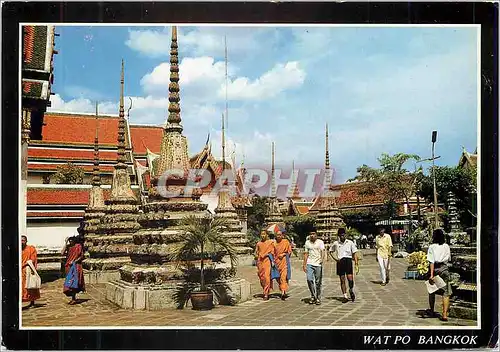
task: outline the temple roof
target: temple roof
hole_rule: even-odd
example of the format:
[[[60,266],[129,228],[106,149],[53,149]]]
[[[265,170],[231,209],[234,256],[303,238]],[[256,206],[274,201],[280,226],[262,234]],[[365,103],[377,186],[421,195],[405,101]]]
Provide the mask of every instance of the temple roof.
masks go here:
[[[477,167],[477,149],[475,154],[471,153],[470,153],[465,150],[463,147],[463,151],[459,160],[458,166],[464,168],[462,167],[470,166]]]
[[[63,187],[59,188],[55,187],[45,188],[33,188],[29,187],[27,192],[28,206],[33,205],[87,205],[89,201],[89,198],[91,187],[83,188],[73,188]],[[109,189],[103,189],[104,198],[105,200],[109,198],[111,190]]]
[[[350,183],[342,184],[332,186],[330,190],[340,192],[339,196],[336,199],[337,206],[342,208],[343,207],[355,206],[368,205],[376,205],[384,203],[385,199],[384,195],[380,194],[370,195],[366,195],[361,192],[363,186],[363,182],[354,182]]]
[[[55,26],[31,25],[26,25],[22,27],[22,49],[23,53],[22,58],[22,97],[42,101],[49,102],[51,85],[53,82],[53,56],[56,52],[54,49]]]
[[[92,114],[75,114],[46,112],[44,119],[44,126],[42,132],[42,141],[34,141],[35,143],[50,144],[77,145],[81,146],[85,145],[93,147],[96,128],[96,117]],[[100,115],[98,119],[99,123],[99,146],[111,146],[115,147],[117,143],[119,116]],[[126,147],[129,148],[128,137],[126,137]]]
[[[42,136],[43,140],[32,140],[28,148],[28,171],[56,171],[58,165],[70,161],[82,168],[87,172],[92,172],[92,165],[94,157],[93,150],[96,127],[97,127],[95,115],[89,114],[58,113],[50,112],[45,114]],[[114,166],[105,162],[114,163],[117,159],[116,147],[118,134],[118,125],[119,117],[110,115],[100,115],[98,119],[99,127],[99,149],[100,171],[104,173],[111,173]],[[146,158],[146,146],[153,152],[159,152],[164,128],[155,126],[130,125],[126,130],[125,147],[130,148],[128,133],[129,129],[132,144],[134,157],[139,158]],[[131,165],[131,157],[128,151],[126,155],[128,165]],[[133,172],[132,167],[129,172]]]
[[[159,153],[161,148],[161,144],[163,136],[163,127],[159,126],[152,126],[134,125],[130,125],[131,140],[133,148],[134,155],[139,156],[146,155],[146,147],[151,151],[155,153]]]
[[[60,149],[38,148],[28,148],[28,157],[32,160],[60,160],[64,161],[81,160],[93,160],[93,150],[82,150]],[[117,157],[117,153],[114,151],[99,151],[99,161],[115,161]]]

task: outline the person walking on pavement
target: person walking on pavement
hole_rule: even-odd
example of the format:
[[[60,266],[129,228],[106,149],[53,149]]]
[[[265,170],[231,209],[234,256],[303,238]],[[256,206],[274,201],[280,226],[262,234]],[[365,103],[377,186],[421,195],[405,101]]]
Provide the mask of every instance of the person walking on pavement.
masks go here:
[[[275,251],[274,255],[275,263],[281,277],[278,280],[281,293],[281,299],[285,300],[287,296],[286,292],[288,289],[289,285],[288,283],[291,277],[291,265],[290,256],[292,252],[292,248],[290,242],[286,239],[284,237],[283,233],[280,231],[276,233]]]
[[[37,252],[35,247],[27,244],[27,238],[26,234],[21,236],[22,260],[21,266],[22,270],[21,272],[22,282],[22,302],[31,302],[26,308],[30,308],[35,306],[35,301],[40,299],[40,288],[32,288],[34,287],[27,288],[27,281],[28,275],[36,275],[37,261]]]
[[[334,254],[333,257],[337,262],[337,274],[340,279],[341,288],[343,295],[343,303],[348,303],[347,289],[345,280],[346,276],[349,286],[349,296],[354,303],[355,297],[354,291],[353,266],[354,261],[355,271],[357,275],[359,272],[359,266],[357,254],[358,250],[354,242],[346,238],[345,228],[340,228],[338,231],[338,240],[333,243],[331,250]]]
[[[305,248],[303,266],[303,270],[306,274],[307,282],[311,295],[310,304],[321,305],[322,267],[326,255],[324,242],[320,239],[317,238],[317,234],[315,232],[311,232],[309,238],[305,244]]]
[[[65,239],[65,244],[61,252],[61,255],[66,255],[65,268],[65,273],[66,279],[63,288],[63,292],[66,296],[70,296],[71,298],[69,305],[73,305],[77,304],[76,294],[80,292],[85,292],[85,284],[82,263],[84,256],[83,251],[83,247],[77,235]]]
[[[435,229],[433,232],[433,243],[428,247],[427,259],[430,264],[430,274],[429,283],[433,285],[435,276],[439,276],[446,284],[444,287],[436,292],[429,294],[429,308],[426,312],[427,316],[436,317],[437,315],[434,310],[435,302],[435,295],[438,294],[443,296],[442,303],[443,301],[442,316],[438,318],[442,321],[448,321],[448,312],[450,304],[450,297],[452,290],[450,280],[449,264],[451,261],[451,254],[450,247],[445,242],[445,235],[443,229]]]
[[[273,240],[269,239],[268,235],[266,231],[261,231],[261,240],[257,243],[255,251],[255,257],[257,269],[257,274],[259,278],[261,286],[263,290],[263,300],[269,300],[269,293],[272,288],[271,271],[272,264],[269,257],[269,254],[275,254],[275,244]]]
[[[385,233],[385,228],[381,227],[379,230],[379,234],[376,238],[376,259],[379,264],[381,277],[381,285],[384,286],[389,282],[390,260],[392,253],[392,249],[393,245],[391,236]]]
[[[365,249],[367,248],[367,238],[365,234],[363,233],[360,239],[361,243],[360,244],[360,248]]]

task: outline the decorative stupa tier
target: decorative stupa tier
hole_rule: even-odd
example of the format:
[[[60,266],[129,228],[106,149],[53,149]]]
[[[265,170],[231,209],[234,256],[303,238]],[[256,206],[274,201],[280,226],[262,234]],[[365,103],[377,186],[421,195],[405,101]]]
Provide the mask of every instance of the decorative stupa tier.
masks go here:
[[[337,237],[337,233],[338,229],[345,226],[342,216],[336,203],[337,194],[331,189],[331,176],[328,141],[328,126],[326,123],[325,154],[325,183],[323,191],[315,200],[311,208],[317,210],[317,214],[315,224],[318,237],[322,239],[325,243],[332,243]]]
[[[267,227],[273,224],[283,223],[283,215],[280,209],[279,201],[276,196],[275,173],[275,145],[272,141],[272,154],[271,177],[271,183],[270,196],[267,201],[268,209],[267,213],[265,217],[265,223],[266,227]]]
[[[90,239],[99,235],[99,225],[105,214],[106,208],[106,204],[105,206],[103,191],[101,187],[101,181],[99,169],[99,160],[98,137],[99,126],[98,113],[98,107],[96,103],[96,131],[94,143],[94,162],[92,182],[92,187],[89,196],[89,202],[88,206],[85,210],[84,219],[84,234],[86,242]]]
[[[86,245],[90,258],[86,259],[84,263],[84,267],[92,271],[107,270],[117,270],[124,264],[130,261],[129,253],[132,249],[133,245],[133,235],[139,228],[138,218],[139,212],[138,201],[132,190],[130,178],[127,168],[125,154],[125,137],[124,100],[124,64],[122,59],[118,132],[118,143],[117,162],[114,167],[110,199],[106,201],[106,209],[105,214],[101,219],[100,223],[97,227],[97,234],[89,237],[86,241]]]
[[[125,308],[156,310],[176,306],[175,298],[179,293],[179,288],[184,286],[197,273],[200,256],[191,258],[193,267],[188,270],[180,268],[176,262],[172,262],[171,255],[184,235],[180,228],[183,218],[190,216],[207,218],[211,216],[207,209],[208,205],[200,201],[202,191],[194,187],[186,187],[189,183],[188,176],[190,165],[188,155],[188,146],[186,137],[182,135],[183,128],[181,124],[180,109],[177,29],[173,26],[170,56],[169,115],[165,126],[160,155],[153,166],[152,182],[148,202],[142,206],[143,213],[139,218],[140,228],[133,236],[135,247],[130,253],[131,262],[120,268],[120,279],[107,284],[106,293],[107,299]],[[221,287],[226,288],[226,295],[221,300],[234,294],[236,301],[249,298],[249,285],[245,284],[245,293],[242,288],[245,280],[233,279],[234,273],[228,262],[220,266],[214,265],[220,258],[212,257],[212,264],[207,264],[205,275],[206,282],[217,290]],[[223,253],[215,253],[214,256],[223,256]]]
[[[230,181],[222,180],[220,187],[218,191],[218,204],[215,209],[216,217],[223,218],[228,222],[229,226],[228,231],[220,234],[223,237],[236,248],[237,253],[240,257],[250,255],[253,251],[249,244],[246,232],[242,232],[242,225],[239,217],[232,203],[230,186],[234,190],[236,190],[236,186],[234,181]],[[222,135],[222,167],[223,175],[226,170],[225,151],[225,132],[224,115],[222,115],[221,125]],[[235,179],[237,175],[234,175]]]
[[[465,319],[477,319],[477,249],[475,243],[471,243],[469,235],[462,230],[458,217],[455,197],[453,193],[449,192],[447,197],[450,231],[449,235],[450,239],[450,246],[452,261],[450,269],[453,278],[452,282],[453,294],[451,299],[450,316]]]
[[[249,255],[254,251],[249,245],[249,241],[246,233],[242,231],[243,227],[236,211],[231,202],[231,196],[229,188],[224,186],[219,190],[218,197],[218,204],[215,210],[216,215],[214,216],[226,219],[229,225],[228,232],[221,233],[221,236],[227,239],[236,249],[239,256]]]
[[[178,52],[176,27],[173,27],[170,57],[169,113],[164,130],[159,158],[155,159],[156,165],[152,179],[152,186],[149,192],[149,201],[143,205],[143,212],[139,219],[141,227],[134,235],[134,242],[136,246],[130,254],[131,264],[121,269],[121,278],[127,282],[158,284],[164,282],[167,278],[174,278],[179,272],[175,275],[174,265],[170,263],[169,256],[179,240],[181,235],[178,229],[181,220],[185,217],[191,215],[202,217],[208,216],[207,205],[199,201],[202,194],[201,189],[189,186],[188,176],[190,168],[187,138],[182,134],[183,128],[181,122],[180,109]],[[148,273],[141,276],[139,272]]]

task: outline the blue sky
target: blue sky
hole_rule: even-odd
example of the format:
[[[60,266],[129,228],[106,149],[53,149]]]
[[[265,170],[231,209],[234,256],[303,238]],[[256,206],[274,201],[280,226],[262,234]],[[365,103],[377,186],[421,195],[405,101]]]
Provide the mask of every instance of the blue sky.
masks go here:
[[[324,161],[324,126],[328,121],[331,165],[336,169],[334,184],[355,176],[357,166],[364,164],[375,166],[381,153],[414,153],[429,158],[431,130],[438,130],[437,155],[441,156],[437,165],[456,165],[463,147],[473,152],[477,142],[477,32],[476,28],[421,27],[179,27],[179,33],[181,115],[191,154],[198,152],[205,142],[207,133],[211,131],[215,155],[220,154],[220,121],[225,103],[224,64],[224,36],[227,36],[229,83],[228,88],[229,120],[228,135],[239,162],[243,157],[246,165],[269,165],[271,142],[276,141],[276,162],[278,166],[290,167],[293,159],[296,165],[322,165]],[[120,61],[125,59],[125,94],[134,100],[130,115],[131,123],[161,125],[166,121],[168,102],[170,27],[73,27],[57,26],[55,76],[51,111],[94,112],[94,100],[99,100],[101,113],[116,114],[118,110]]]

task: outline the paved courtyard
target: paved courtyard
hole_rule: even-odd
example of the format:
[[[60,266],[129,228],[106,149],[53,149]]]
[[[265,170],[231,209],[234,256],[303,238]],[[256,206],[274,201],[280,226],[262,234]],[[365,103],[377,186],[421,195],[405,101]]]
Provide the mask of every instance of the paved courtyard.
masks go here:
[[[195,311],[188,307],[182,310],[170,309],[159,311],[136,311],[123,309],[105,300],[104,295],[105,285],[87,285],[87,292],[78,296],[81,300],[80,304],[69,306],[67,297],[62,294],[63,279],[42,284],[41,298],[36,307],[22,311],[22,327],[59,327],[70,326],[87,327],[120,326],[257,326],[309,326],[313,327],[328,326],[390,326],[394,327],[411,326],[466,326],[477,325],[476,321],[452,319],[445,323],[433,318],[419,318],[417,311],[427,308],[427,294],[423,281],[407,280],[402,279],[407,263],[405,259],[393,259],[390,283],[384,287],[377,283],[379,279],[378,265],[370,252],[365,254],[360,266],[360,273],[355,279],[356,302],[342,303],[340,285],[331,261],[326,264],[323,280],[323,302],[320,306],[306,304],[309,294],[304,274],[301,269],[301,261],[294,257],[290,296],[286,301],[281,301],[277,295],[268,301],[264,301],[257,296],[261,291],[255,267],[241,267],[237,275],[250,281],[255,299],[233,306],[218,306],[210,311]],[[436,302],[436,310],[441,310],[441,300],[438,295]],[[274,283],[275,293],[279,293]]]

